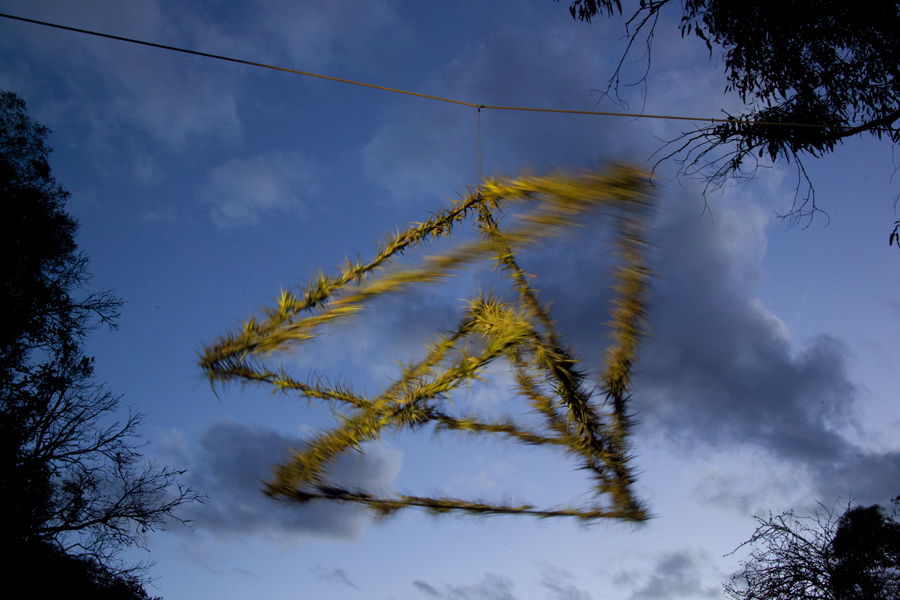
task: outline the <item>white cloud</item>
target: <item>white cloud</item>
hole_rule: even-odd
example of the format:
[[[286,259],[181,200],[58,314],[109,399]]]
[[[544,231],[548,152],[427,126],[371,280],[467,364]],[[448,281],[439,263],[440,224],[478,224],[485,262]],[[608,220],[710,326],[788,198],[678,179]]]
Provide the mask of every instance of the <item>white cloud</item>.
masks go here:
[[[258,26],[268,34],[262,37],[274,38],[286,52],[293,68],[307,71],[332,67],[337,59],[345,59],[341,63],[371,68],[384,60],[385,54],[390,56],[409,30],[389,3],[375,3],[365,0],[348,0],[339,3],[329,2],[304,2],[280,4],[275,11],[268,2],[254,2],[252,14],[258,18]]]
[[[210,170],[205,184],[199,189],[198,196],[201,201],[213,205],[211,216],[215,224],[222,228],[231,228],[258,223],[264,213],[275,211],[298,214],[302,211],[303,199],[317,189],[317,179],[313,169],[307,160],[297,152],[271,152],[244,159],[234,159]]]

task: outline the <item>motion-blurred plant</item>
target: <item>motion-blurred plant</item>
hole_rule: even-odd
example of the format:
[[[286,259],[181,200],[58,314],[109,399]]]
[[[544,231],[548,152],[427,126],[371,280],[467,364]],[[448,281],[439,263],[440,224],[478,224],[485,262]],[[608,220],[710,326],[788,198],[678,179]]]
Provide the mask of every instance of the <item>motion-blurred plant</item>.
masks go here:
[[[644,261],[646,224],[651,205],[643,190],[647,179],[629,168],[617,167],[605,174],[593,172],[544,178],[527,176],[514,180],[491,180],[423,223],[418,223],[378,245],[376,258],[367,264],[350,261],[335,275],[318,274],[303,291],[283,291],[277,305],[202,349],[200,364],[213,384],[238,380],[333,403],[348,411],[338,414],[338,426],[315,437],[285,464],[277,467],[265,493],[300,503],[318,499],[360,503],[384,517],[404,507],[421,506],[433,513],[457,511],[472,514],[528,514],[540,517],[572,516],[586,521],[603,518],[646,520],[647,514],[633,494],[628,449],[630,376],[643,333],[649,273]],[[577,458],[595,481],[592,505],[549,509],[439,497],[408,496],[380,497],[362,490],[343,488],[329,481],[329,466],[341,453],[362,452],[361,443],[378,440],[384,432],[419,428],[433,422],[436,431],[450,430],[474,434],[491,434],[525,444],[554,446]],[[328,387],[321,380],[297,381],[282,368],[271,369],[262,362],[267,355],[314,338],[322,326],[357,314],[371,299],[419,284],[434,283],[453,271],[489,257],[505,274],[518,298],[506,302],[492,293],[469,300],[457,330],[440,335],[419,363],[404,366],[401,376],[376,396],[361,395],[347,386]],[[608,348],[600,385],[602,400],[597,402],[573,352],[564,347],[546,306],[541,304],[517,258],[518,251],[581,223],[588,214],[602,212],[614,221],[616,232],[616,296],[610,309],[613,344]],[[485,423],[476,415],[452,415],[447,406],[451,392],[479,378],[493,361],[503,357],[515,372],[517,390],[543,419],[543,429],[527,428],[508,418]],[[427,257],[420,265],[375,275],[395,259],[416,248],[452,234],[465,221],[472,221],[481,237],[439,256]],[[536,208],[519,216],[514,227],[502,231],[498,222],[506,207],[531,204]]]

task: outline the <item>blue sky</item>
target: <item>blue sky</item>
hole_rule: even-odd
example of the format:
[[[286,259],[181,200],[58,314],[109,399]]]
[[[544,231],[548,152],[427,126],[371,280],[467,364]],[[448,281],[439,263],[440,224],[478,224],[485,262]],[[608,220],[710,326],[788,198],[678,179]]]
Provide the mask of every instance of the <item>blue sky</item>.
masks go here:
[[[797,179],[791,165],[764,166],[754,181],[702,196],[702,183],[676,175],[677,164],[664,162],[657,173],[652,334],[643,351],[633,394],[639,421],[633,440],[639,494],[656,517],[642,526],[608,522],[585,527],[564,520],[436,518],[411,510],[379,524],[352,506],[274,504],[258,491],[270,465],[333,418],[327,409],[258,389],[231,387],[214,394],[196,365],[198,349],[289,288],[358,254],[366,259],[385,235],[426,216],[478,179],[478,112],[471,108],[144,47],[0,19],[0,88],[19,93],[32,116],[51,129],[52,173],[72,195],[68,209],[80,222],[78,245],[92,259],[93,287],[112,289],[126,301],[117,332],[96,331],[87,342],[100,379],[145,416],[146,456],[189,471],[184,480],[210,498],[184,512],[195,525],[153,535],[149,549],[156,594],[167,598],[579,599],[715,599],[743,555],[724,556],[752,534],[752,515],[848,500],[882,504],[900,492],[899,410],[894,396],[899,354],[894,334],[900,321],[899,252],[886,244],[897,211],[896,153],[889,143],[851,139],[827,157],[806,162],[822,214],[794,229],[774,216],[790,209]],[[476,2],[137,2],[0,0],[0,12],[480,104],[615,111],[622,107],[599,96],[624,50],[623,19],[573,22],[564,1]],[[535,501],[549,505],[583,501],[587,485],[569,463],[549,452],[420,432],[396,437],[340,465],[342,477],[378,489]],[[686,122],[484,110],[481,114],[482,171],[486,174],[592,167],[605,160],[629,161],[648,170],[661,143],[691,126]],[[313,372],[376,390],[434,333],[455,323],[463,300],[492,276],[484,269],[463,274],[438,288],[401,295],[285,358],[300,378]],[[568,341],[592,366],[602,356],[608,278],[603,226],[588,227],[525,256]],[[738,98],[726,95],[722,63],[696,39],[682,39],[671,14],[658,27],[647,84],[622,91],[631,111],[712,117],[741,108]],[[516,411],[499,370],[487,386],[475,386],[459,399],[487,412]],[[626,63],[626,78],[638,79],[645,66],[639,53]]]

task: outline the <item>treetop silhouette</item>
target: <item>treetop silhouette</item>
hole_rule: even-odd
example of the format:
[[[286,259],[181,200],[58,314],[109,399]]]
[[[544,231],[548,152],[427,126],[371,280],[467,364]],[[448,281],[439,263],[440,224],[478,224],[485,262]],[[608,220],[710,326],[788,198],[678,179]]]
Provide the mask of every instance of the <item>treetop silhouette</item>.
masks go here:
[[[183,471],[145,461],[141,453],[141,413],[129,410],[127,418],[116,420],[120,399],[94,378],[94,361],[83,353],[86,334],[102,323],[114,329],[121,302],[108,291],[89,292],[88,258],[78,251],[75,241],[77,222],[64,210],[69,194],[52,176],[49,164],[48,129],[28,116],[24,101],[12,92],[0,91],[0,236],[0,390],[0,512],[6,516],[0,539],[10,551],[7,567],[9,581],[25,585],[33,597],[53,597],[61,593],[94,598],[148,598],[141,585],[146,565],[128,566],[121,553],[131,546],[146,548],[149,532],[164,529],[174,521],[186,522],[175,513],[177,507],[201,498],[195,491],[178,483]]]
[[[786,216],[795,221],[816,211],[814,189],[803,165],[804,156],[820,157],[833,151],[843,140],[867,133],[900,144],[900,11],[897,0],[816,0],[739,2],[720,0],[639,0],[626,23],[627,48],[603,93],[618,96],[625,58],[636,42],[646,48],[647,71],[640,81],[645,81],[650,67],[650,52],[659,15],[667,8],[682,11],[680,26],[682,37],[693,34],[704,41],[712,56],[714,44],[722,50],[721,59],[727,79],[726,91],[736,91],[745,105],[742,114],[725,114],[730,122],[704,125],[668,142],[660,160],[677,159],[684,174],[697,175],[715,190],[730,180],[752,179],[761,158],[792,160],[809,189]],[[624,13],[621,0],[572,0],[569,9],[572,17],[589,22],[594,18]],[[794,127],[790,124],[818,125],[822,127]]]

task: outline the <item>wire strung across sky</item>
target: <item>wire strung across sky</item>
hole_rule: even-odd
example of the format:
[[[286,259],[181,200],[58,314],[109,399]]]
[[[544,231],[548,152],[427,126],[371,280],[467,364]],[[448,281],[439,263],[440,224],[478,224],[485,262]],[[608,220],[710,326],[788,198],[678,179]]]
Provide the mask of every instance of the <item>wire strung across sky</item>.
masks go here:
[[[344,83],[475,108],[485,109],[606,116],[657,119],[731,123],[737,120],[733,119],[628,113],[573,110],[477,104],[463,101],[335,77],[224,56],[124,37],[0,13],[1,17],[64,30],[156,48],[257,67]],[[825,125],[745,120],[740,120],[741,123],[761,125],[818,128],[825,128]]]

